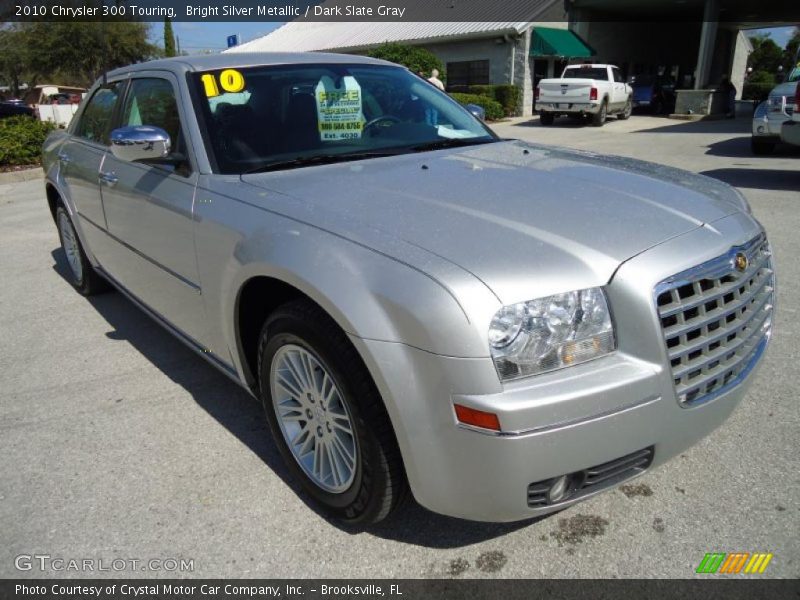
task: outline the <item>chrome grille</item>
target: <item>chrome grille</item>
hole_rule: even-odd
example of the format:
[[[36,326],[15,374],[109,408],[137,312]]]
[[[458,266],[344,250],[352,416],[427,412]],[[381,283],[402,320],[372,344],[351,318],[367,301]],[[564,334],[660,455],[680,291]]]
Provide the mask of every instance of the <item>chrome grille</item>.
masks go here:
[[[774,277],[769,246],[766,237],[762,234],[742,246],[733,248],[726,254],[662,281],[656,288],[657,305],[678,399],[683,406],[695,405],[710,400],[741,382],[756,363],[767,342],[770,333],[774,299]],[[746,257],[747,265],[743,271],[736,269],[737,255]]]

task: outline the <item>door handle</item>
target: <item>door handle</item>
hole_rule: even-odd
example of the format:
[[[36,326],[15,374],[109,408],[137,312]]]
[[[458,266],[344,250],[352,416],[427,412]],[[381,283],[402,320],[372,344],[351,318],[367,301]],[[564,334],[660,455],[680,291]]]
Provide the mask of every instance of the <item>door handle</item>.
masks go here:
[[[59,152],[57,155],[58,160],[65,164],[67,164],[72,161],[71,160],[68,155],[63,152]]]
[[[98,177],[100,182],[105,184],[110,187],[114,185],[118,182],[118,177],[112,172],[100,172]]]

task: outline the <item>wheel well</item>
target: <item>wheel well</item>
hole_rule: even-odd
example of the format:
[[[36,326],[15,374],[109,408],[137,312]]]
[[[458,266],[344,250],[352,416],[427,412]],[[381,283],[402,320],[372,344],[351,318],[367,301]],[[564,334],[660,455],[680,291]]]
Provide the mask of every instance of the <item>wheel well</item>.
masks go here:
[[[251,389],[256,390],[258,386],[258,348],[261,331],[265,321],[276,308],[290,301],[303,298],[313,301],[305,294],[296,288],[280,280],[264,276],[253,278],[247,281],[239,292],[236,309],[236,328],[237,338],[246,380]]]
[[[49,207],[52,216],[55,222],[56,212],[57,206],[60,200],[60,196],[58,192],[52,184],[46,184],[46,194]]]

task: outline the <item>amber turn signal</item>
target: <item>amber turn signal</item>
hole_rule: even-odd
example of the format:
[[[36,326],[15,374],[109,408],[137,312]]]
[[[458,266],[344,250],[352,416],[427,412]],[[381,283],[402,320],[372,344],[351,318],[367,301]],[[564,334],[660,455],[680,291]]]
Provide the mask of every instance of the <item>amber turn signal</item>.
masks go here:
[[[455,410],[458,421],[464,424],[495,431],[500,431],[501,429],[498,417],[493,413],[478,410],[461,405],[455,404]]]

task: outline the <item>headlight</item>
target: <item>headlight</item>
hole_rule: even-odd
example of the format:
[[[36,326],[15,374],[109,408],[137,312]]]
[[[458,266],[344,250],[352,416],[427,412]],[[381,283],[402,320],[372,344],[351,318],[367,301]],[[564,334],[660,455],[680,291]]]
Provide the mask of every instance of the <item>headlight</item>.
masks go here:
[[[601,288],[591,288],[560,294],[503,307],[494,315],[489,330],[489,342],[492,356],[501,380],[508,380],[545,372],[581,363],[609,353],[615,349],[615,336],[606,298]]]

